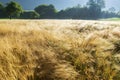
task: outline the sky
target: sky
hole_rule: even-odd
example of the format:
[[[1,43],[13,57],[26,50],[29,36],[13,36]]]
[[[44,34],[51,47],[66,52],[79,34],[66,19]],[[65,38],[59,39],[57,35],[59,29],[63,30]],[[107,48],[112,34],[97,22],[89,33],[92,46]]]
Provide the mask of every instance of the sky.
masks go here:
[[[75,5],[79,4],[83,6],[87,3],[85,2],[88,2],[88,0],[13,0],[19,2],[23,7],[23,9],[28,10],[32,10],[37,6],[41,4],[53,4],[57,10],[65,9],[69,7],[75,6]],[[113,7],[115,7],[116,10],[120,10],[120,0],[105,0],[106,5],[106,9]],[[0,0],[0,2],[6,3],[7,2],[12,1],[10,0]]]

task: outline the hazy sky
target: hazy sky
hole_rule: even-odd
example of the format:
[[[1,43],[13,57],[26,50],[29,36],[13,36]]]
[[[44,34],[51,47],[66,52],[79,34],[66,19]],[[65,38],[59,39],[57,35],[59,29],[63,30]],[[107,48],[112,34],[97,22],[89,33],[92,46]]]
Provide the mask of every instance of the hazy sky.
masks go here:
[[[23,7],[23,8],[27,10],[31,10],[35,8],[37,6],[41,4],[53,4],[56,8],[57,9],[59,10],[64,9],[68,7],[70,7],[74,6],[78,4],[85,5],[88,0],[13,0],[19,2]],[[107,8],[114,7],[118,10],[120,10],[120,0],[105,0],[106,6]],[[0,2],[7,2],[12,0],[0,0]]]

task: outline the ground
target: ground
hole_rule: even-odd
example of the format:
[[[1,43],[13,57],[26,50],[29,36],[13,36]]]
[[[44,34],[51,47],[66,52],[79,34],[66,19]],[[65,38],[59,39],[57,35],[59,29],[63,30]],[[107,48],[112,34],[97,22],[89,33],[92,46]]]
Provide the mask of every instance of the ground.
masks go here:
[[[75,20],[0,20],[0,80],[120,80],[120,57],[119,52],[120,54],[120,22],[118,21],[107,21]]]

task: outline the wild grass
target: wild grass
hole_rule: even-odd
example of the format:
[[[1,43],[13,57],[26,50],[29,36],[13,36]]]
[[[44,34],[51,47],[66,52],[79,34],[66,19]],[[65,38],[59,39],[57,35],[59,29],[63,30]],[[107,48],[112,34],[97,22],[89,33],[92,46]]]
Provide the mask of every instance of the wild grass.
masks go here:
[[[70,20],[1,20],[0,23],[0,80],[120,80],[120,54],[119,56],[120,50],[120,26],[119,22],[99,21],[92,21]]]

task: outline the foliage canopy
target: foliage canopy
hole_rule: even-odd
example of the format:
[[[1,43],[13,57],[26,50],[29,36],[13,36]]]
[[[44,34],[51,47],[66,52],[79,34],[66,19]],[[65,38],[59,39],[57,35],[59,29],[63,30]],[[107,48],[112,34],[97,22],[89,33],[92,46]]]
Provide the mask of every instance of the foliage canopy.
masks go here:
[[[21,5],[20,5],[16,2],[11,1],[11,2],[7,4],[6,8],[6,12],[9,17],[11,18],[13,16],[18,16],[16,17],[20,16],[20,13],[22,13],[22,9]]]

